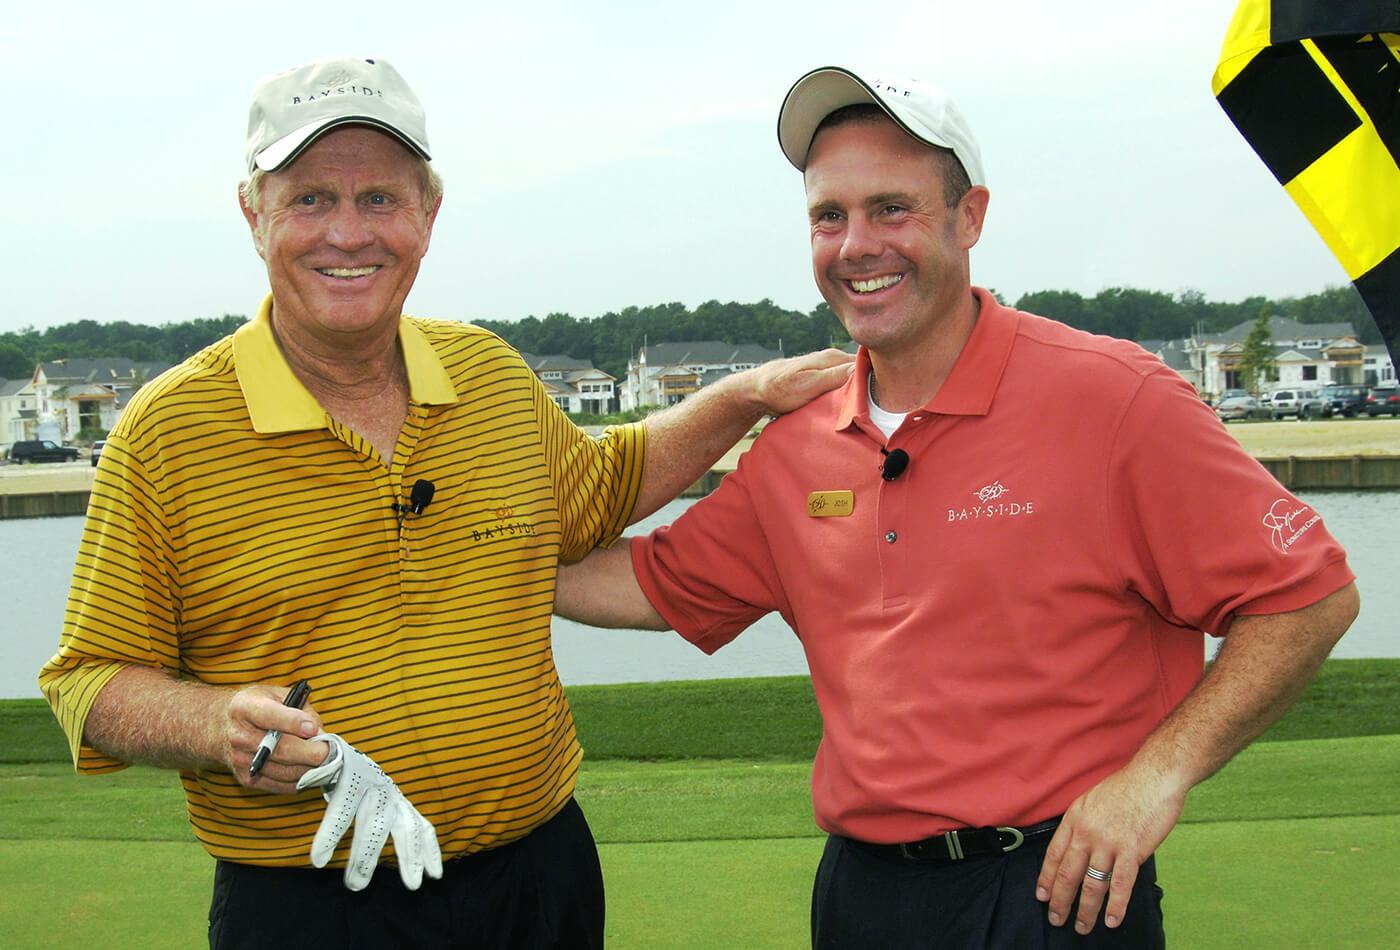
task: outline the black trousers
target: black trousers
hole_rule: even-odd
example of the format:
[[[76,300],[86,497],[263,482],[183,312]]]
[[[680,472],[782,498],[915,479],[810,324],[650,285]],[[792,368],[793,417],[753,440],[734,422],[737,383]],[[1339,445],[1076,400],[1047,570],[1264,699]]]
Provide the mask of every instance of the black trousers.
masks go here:
[[[520,841],[446,862],[442,880],[424,879],[418,891],[405,890],[396,868],[380,867],[367,889],[355,893],[345,889],[342,870],[262,867],[220,861],[216,867],[209,931],[210,950],[371,950],[457,950],[463,948],[498,950],[567,950],[603,947],[604,921],[603,883],[596,846],[581,809],[572,799],[554,818]]]
[[[1074,907],[1065,926],[1052,928],[1047,919],[1048,907],[1035,899],[1035,884],[1050,838],[1029,841],[1011,853],[940,864],[914,862],[874,855],[846,838],[829,836],[815,880],[811,918],[813,950],[1097,950],[1162,950],[1165,946],[1161,909],[1161,891],[1156,884],[1155,861],[1150,857],[1140,870],[1123,924],[1110,931],[1100,919],[1089,935],[1074,932]]]

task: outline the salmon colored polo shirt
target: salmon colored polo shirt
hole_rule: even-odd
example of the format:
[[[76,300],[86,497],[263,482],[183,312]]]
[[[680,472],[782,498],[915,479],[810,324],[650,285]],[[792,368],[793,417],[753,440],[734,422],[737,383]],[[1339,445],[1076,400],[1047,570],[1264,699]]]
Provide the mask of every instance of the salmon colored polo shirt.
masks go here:
[[[868,419],[865,352],[847,385],[770,424],[733,473],[672,525],[631,543],[636,575],[653,606],[684,636],[711,653],[767,612],[778,610],[803,642],[825,727],[811,778],[816,821],[825,830],[873,842],[913,841],[961,826],[1028,825],[1061,814],[1078,795],[1125,764],[1148,732],[1183,698],[1203,672],[1203,631],[1220,637],[1237,614],[1268,614],[1304,608],[1353,581],[1344,553],[1309,506],[1294,498],[1236,443],[1188,384],[1139,347],[1003,307],[979,288],[980,318],[950,377],[927,407],[912,412],[887,443]],[[882,445],[909,453],[909,467],[893,482],[881,479]]]

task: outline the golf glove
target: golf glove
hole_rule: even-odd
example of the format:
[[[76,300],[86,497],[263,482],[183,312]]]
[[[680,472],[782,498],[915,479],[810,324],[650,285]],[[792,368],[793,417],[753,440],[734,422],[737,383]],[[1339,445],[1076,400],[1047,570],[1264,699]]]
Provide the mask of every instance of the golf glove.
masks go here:
[[[323,741],[331,747],[325,762],[302,775],[297,788],[320,787],[327,804],[326,813],[314,837],[310,852],[311,864],[320,869],[327,864],[352,821],[355,827],[344,879],[347,888],[356,892],[368,886],[387,836],[393,839],[401,879],[408,889],[417,890],[425,873],[436,880],[442,877],[442,862],[434,826],[414,808],[388,775],[374,761],[334,734],[319,734],[309,741]]]

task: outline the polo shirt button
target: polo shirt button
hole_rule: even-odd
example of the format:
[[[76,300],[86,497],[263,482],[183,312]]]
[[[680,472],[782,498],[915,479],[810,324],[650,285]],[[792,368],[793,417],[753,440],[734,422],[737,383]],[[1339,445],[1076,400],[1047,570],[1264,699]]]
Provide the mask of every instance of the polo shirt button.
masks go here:
[[[895,543],[897,539],[897,533],[892,530],[887,532],[885,536],[885,540],[889,543]]]

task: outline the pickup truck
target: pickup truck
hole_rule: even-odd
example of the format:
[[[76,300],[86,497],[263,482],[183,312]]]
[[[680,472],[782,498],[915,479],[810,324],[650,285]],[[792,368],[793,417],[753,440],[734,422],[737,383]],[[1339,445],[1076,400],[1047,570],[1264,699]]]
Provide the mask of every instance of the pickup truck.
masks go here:
[[[80,453],[77,448],[59,445],[54,442],[46,440],[32,440],[30,441],[19,441],[12,444],[8,452],[9,461],[15,464],[47,462],[77,461]]]

